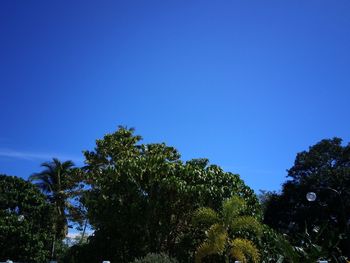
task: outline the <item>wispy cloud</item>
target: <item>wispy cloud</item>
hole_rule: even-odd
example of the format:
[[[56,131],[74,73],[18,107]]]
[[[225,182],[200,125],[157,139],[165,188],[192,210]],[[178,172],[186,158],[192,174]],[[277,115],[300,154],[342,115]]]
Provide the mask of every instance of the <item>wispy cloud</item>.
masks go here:
[[[53,158],[58,158],[62,160],[71,160],[77,163],[83,162],[83,158],[81,157],[65,155],[66,154],[49,153],[29,152],[25,151],[21,151],[9,149],[0,149],[0,157],[11,158],[33,161],[40,160],[45,160],[45,161],[49,160]]]

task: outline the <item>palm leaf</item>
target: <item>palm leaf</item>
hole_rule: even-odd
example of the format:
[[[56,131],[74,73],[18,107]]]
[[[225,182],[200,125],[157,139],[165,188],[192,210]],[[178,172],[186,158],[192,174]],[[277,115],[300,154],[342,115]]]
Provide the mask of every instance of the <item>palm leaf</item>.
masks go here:
[[[203,258],[209,255],[214,254],[217,252],[213,249],[212,244],[206,243],[208,242],[204,242],[197,248],[195,256],[195,261],[196,263],[200,263],[202,259]]]
[[[37,174],[33,174],[29,177],[29,181],[34,183],[37,187],[45,193],[50,193],[54,191],[54,187],[52,183],[51,179],[49,175],[45,173],[35,173]]]
[[[194,225],[198,225],[203,224],[209,226],[218,222],[219,218],[218,214],[212,209],[211,208],[203,207],[202,208],[198,208],[194,213],[192,220]]]
[[[232,248],[231,249],[231,254],[234,259],[241,261],[244,263],[248,262],[248,259],[254,263],[258,263],[260,259],[259,251],[251,241],[246,239],[236,238],[231,243]]]
[[[246,205],[245,201],[241,198],[237,196],[234,196],[230,198],[223,202],[222,213],[223,218],[226,225],[229,225],[231,220],[236,217],[240,215],[245,209],[246,211]]]
[[[232,219],[229,226],[232,231],[235,232],[245,230],[253,233],[258,236],[261,236],[262,234],[262,226],[260,222],[255,218],[251,216],[240,216],[236,218],[234,218]]]
[[[201,259],[206,256],[213,254],[222,254],[224,253],[228,237],[228,233],[227,232],[223,227],[222,225],[218,224],[213,224],[207,232],[207,238],[197,249],[195,259],[196,262],[201,262]]]
[[[214,249],[218,254],[222,254],[224,251],[226,243],[228,236],[228,234],[225,228],[220,224],[213,224],[207,232],[207,242],[208,242],[213,245]]]
[[[250,216],[243,216],[243,215],[247,208],[245,201],[240,196],[234,196],[223,202],[221,213],[219,214],[210,208],[200,208],[195,211],[193,221],[197,224],[199,223],[212,225],[206,233],[207,237],[202,244],[197,247],[195,258],[195,262],[201,262],[202,258],[212,254],[217,254],[221,255],[225,254],[227,260],[229,256],[228,252],[237,260],[244,262],[250,261],[257,263],[260,258],[259,251],[251,241],[243,238],[237,238],[230,242],[228,237],[229,233],[235,235],[241,235],[240,231],[248,231],[253,233],[257,236],[262,235],[262,225],[258,220]]]

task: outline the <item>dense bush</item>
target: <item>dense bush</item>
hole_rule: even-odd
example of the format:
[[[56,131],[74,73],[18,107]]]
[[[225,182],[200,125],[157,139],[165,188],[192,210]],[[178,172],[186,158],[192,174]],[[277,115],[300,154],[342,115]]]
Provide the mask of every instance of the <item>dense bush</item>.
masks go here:
[[[163,253],[158,254],[152,253],[150,253],[145,256],[145,257],[138,259],[134,260],[133,263],[177,263],[177,260],[173,258],[172,258],[167,255]]]
[[[47,202],[45,197],[35,186],[20,178],[4,175],[0,175],[0,261],[4,261],[8,259],[24,262],[45,262],[49,259],[52,245],[53,236],[52,221],[53,209]]]

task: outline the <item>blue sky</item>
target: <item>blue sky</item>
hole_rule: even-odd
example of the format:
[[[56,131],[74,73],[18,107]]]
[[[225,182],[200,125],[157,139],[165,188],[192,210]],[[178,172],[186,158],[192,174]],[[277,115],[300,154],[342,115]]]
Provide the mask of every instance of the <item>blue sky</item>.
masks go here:
[[[182,154],[183,159],[206,157],[226,170],[240,174],[247,184],[257,191],[261,189],[278,190],[285,180],[286,170],[292,166],[296,154],[322,139],[337,136],[349,143],[350,50],[350,2],[345,0],[329,1],[320,0],[252,1],[241,0],[213,1],[144,1],[26,1],[0,0],[0,122],[0,172],[27,178],[31,173],[40,171],[40,163],[54,157],[74,160],[79,166],[83,160],[81,151],[93,149],[95,139],[115,130],[119,124],[135,127],[146,143],[163,142],[176,147]]]

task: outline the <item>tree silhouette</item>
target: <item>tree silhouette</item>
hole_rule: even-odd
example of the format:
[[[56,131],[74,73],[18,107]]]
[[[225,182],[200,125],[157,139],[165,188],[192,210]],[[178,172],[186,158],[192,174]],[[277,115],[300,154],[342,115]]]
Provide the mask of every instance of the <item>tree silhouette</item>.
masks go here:
[[[46,194],[50,203],[54,206],[55,214],[55,218],[53,227],[55,234],[53,238],[52,257],[54,257],[54,244],[56,240],[61,240],[65,238],[68,232],[68,221],[70,220],[81,221],[81,214],[79,208],[72,204],[71,199],[73,197],[77,194],[78,178],[78,173],[75,173],[74,163],[71,161],[62,162],[55,158],[53,158],[52,162],[46,162],[41,165],[44,169],[43,171],[34,174],[29,177],[29,180],[35,183],[35,184],[42,192]]]

